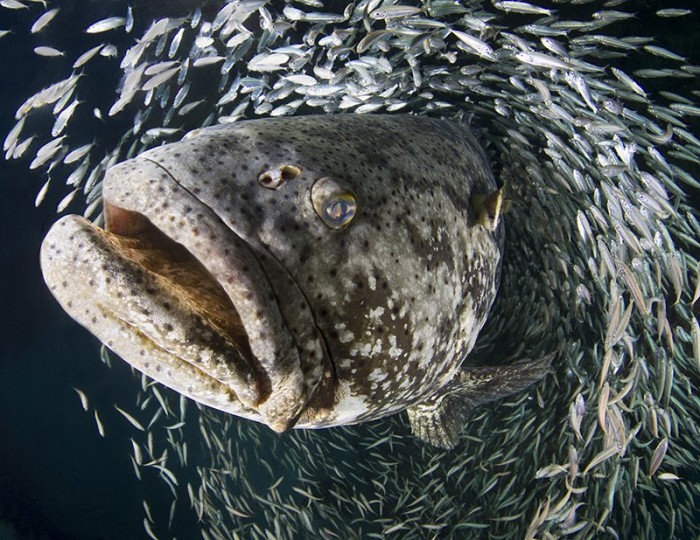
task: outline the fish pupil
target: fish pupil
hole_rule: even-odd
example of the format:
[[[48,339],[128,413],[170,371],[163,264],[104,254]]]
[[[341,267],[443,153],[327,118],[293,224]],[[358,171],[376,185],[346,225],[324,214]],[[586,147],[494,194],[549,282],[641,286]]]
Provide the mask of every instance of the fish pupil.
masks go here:
[[[339,200],[331,203],[328,210],[328,215],[331,219],[338,220],[342,218],[347,211],[347,205],[343,200]]]
[[[352,218],[354,214],[354,206],[344,199],[332,199],[326,207],[326,216],[334,222],[343,222]]]

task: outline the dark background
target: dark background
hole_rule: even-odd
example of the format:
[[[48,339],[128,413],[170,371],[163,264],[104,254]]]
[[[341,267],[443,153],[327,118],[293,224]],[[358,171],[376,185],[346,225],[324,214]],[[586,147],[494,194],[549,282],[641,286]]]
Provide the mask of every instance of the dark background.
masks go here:
[[[147,498],[152,505],[165,504],[164,483],[155,477],[138,482],[129,461],[131,428],[125,420],[116,420],[113,404],[133,405],[135,380],[122,362],[116,362],[111,370],[99,361],[99,342],[64,314],[43,283],[38,257],[41,240],[56,218],[55,207],[66,192],[59,177],[40,208],[34,206],[36,194],[46,180],[45,174],[29,170],[27,160],[7,161],[0,157],[0,343],[0,539],[131,539],[144,537],[142,501]],[[112,2],[60,2],[62,12],[42,33],[32,36],[28,29],[41,12],[40,5],[32,5],[32,11],[0,9],[0,29],[13,29],[14,33],[0,39],[0,140],[15,123],[14,112],[30,94],[66,76],[75,57],[95,44],[82,34],[69,35],[65,29],[70,18],[70,27],[83,28],[105,16],[125,13],[121,2],[118,10]],[[67,51],[65,58],[42,58],[31,52],[35,45],[52,45]],[[96,92],[104,91],[107,100],[113,100],[115,82],[108,79],[93,85]],[[73,386],[86,391],[92,408],[85,414]],[[106,426],[106,438],[99,437],[92,409],[96,407]],[[65,213],[81,211],[79,198]],[[154,513],[167,516],[168,509],[155,508]],[[197,538],[191,530],[181,538]]]

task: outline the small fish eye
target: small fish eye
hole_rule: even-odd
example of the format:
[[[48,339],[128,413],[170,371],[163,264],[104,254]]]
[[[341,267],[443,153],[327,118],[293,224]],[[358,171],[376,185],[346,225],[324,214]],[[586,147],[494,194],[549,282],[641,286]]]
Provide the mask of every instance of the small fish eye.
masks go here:
[[[291,165],[286,164],[279,167],[265,171],[259,176],[258,181],[260,185],[268,189],[276,190],[286,181],[291,180],[298,176],[301,172],[301,168]]]
[[[348,226],[352,221],[357,212],[357,200],[355,194],[349,189],[333,178],[326,177],[317,181],[312,187],[311,194],[313,207],[320,219],[329,227],[335,229],[341,229]]]

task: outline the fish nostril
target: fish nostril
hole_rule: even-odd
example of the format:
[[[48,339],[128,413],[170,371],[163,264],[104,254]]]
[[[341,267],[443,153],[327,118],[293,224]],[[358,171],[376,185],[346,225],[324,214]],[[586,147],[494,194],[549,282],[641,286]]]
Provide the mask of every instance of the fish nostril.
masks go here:
[[[283,181],[291,180],[297,177],[301,173],[301,169],[295,166],[291,165],[282,165],[279,169],[281,173]]]
[[[294,179],[301,173],[301,169],[293,165],[285,164],[278,167],[265,171],[259,176],[258,181],[260,185],[268,189],[277,189],[286,181]]]
[[[273,187],[274,182],[278,182],[282,178],[278,178],[269,172],[264,172],[266,173],[261,174],[259,178],[259,183],[264,187]]]

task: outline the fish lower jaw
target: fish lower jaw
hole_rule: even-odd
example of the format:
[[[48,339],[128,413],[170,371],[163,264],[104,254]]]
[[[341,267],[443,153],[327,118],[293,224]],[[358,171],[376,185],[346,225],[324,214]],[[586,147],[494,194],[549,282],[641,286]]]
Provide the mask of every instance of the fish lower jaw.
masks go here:
[[[183,358],[171,351],[166,350],[148,336],[114,315],[110,314],[116,325],[122,328],[119,341],[120,345],[115,352],[121,357],[130,359],[128,363],[154,380],[202,404],[235,416],[265,424],[274,431],[280,433],[291,429],[296,422],[296,418],[283,418],[267,417],[258,410],[265,405],[257,402],[248,407],[241,401],[241,396],[234,388],[211,373],[201,369],[196,360]],[[136,358],[132,353],[135,348],[148,349],[150,354],[144,359]],[[250,387],[255,386],[255,381],[248,381]]]
[[[199,403],[232,415],[264,424],[276,432],[280,433],[292,428],[296,422],[296,418],[283,418],[267,417],[258,410],[264,408],[264,404],[258,402],[245,405],[242,398],[251,398],[233,387],[228,383],[201,367],[201,362],[190,354],[185,359],[173,351],[165,348],[149,336],[108,310],[104,309],[105,316],[113,321],[114,339],[98,337],[134,368],[156,381]],[[199,356],[213,357],[218,353],[211,351],[200,351]],[[256,385],[256,381],[247,381],[250,388]],[[148,351],[146,355],[139,354],[143,350]]]
[[[241,396],[231,386],[218,379],[192,362],[178,356],[160,345],[150,337],[104,308],[104,313],[112,322],[112,336],[98,336],[105,344],[134,368],[156,381],[192,399],[210,407],[232,414],[258,421],[263,421],[255,408],[246,406],[242,403]],[[140,351],[148,351],[142,355]]]

